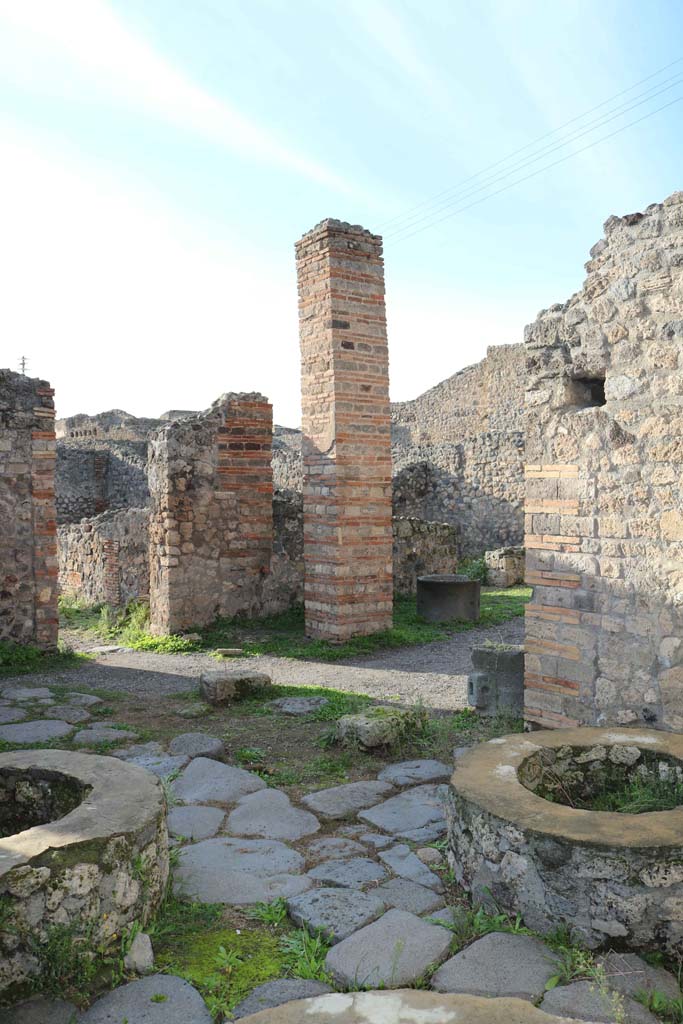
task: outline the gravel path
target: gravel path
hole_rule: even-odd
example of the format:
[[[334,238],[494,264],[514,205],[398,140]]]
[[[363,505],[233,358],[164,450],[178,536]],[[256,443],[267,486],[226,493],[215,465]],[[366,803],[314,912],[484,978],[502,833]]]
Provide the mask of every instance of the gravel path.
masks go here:
[[[381,652],[332,664],[320,662],[263,656],[219,662],[207,655],[168,655],[127,650],[99,656],[88,664],[64,671],[30,675],[31,685],[65,683],[156,696],[186,691],[193,687],[193,682],[205,669],[215,669],[221,664],[237,669],[246,666],[269,674],[275,684],[327,687],[370,695],[379,699],[397,699],[407,703],[420,702],[435,709],[458,709],[466,706],[467,676],[471,668],[470,648],[485,641],[523,643],[524,620],[520,617],[496,627],[480,628],[454,635],[447,641]],[[25,682],[29,677],[21,676],[0,685]]]

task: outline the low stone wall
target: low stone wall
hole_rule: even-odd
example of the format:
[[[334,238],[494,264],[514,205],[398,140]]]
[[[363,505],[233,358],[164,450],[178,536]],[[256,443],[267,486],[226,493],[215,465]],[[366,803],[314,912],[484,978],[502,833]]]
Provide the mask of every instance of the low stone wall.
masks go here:
[[[61,593],[75,596],[90,604],[105,603],[115,607],[124,605],[132,599],[147,600],[149,591],[149,511],[146,507],[109,512],[74,524],[58,526],[59,584]]]
[[[397,594],[411,595],[416,593],[418,576],[433,574],[451,574],[456,572],[458,555],[458,540],[456,528],[446,523],[429,522],[413,517],[394,517],[392,521],[393,527],[393,559],[394,589]]]
[[[97,515],[109,509],[140,507],[149,503],[149,491],[146,472],[147,444],[143,442],[88,439],[83,441],[58,441],[55,487],[58,524],[78,522],[82,518]]]
[[[510,587],[524,583],[525,567],[525,550],[520,547],[509,547],[485,552],[485,562],[487,569],[487,577],[489,585],[501,588]]]

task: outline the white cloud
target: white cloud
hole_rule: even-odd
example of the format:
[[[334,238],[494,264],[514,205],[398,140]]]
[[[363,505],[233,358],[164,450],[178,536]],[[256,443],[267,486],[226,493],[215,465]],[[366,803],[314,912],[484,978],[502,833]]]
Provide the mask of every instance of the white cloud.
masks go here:
[[[51,59],[62,58],[68,66],[68,74],[77,72],[87,80],[90,88],[101,90],[136,109],[142,109],[174,125],[255,160],[287,169],[340,193],[354,193],[356,189],[333,170],[286,145],[261,126],[235,109],[224,99],[215,97],[195,83],[126,26],[103,0],[0,0],[0,24],[4,21],[5,47],[12,46],[7,37],[8,30],[12,30],[25,49],[27,44],[38,51],[30,62],[33,84],[39,81],[45,69],[43,86],[49,90],[51,86],[49,66],[40,59],[41,50]],[[22,62],[26,67],[27,55],[22,53]]]
[[[273,261],[236,240],[233,249],[213,244],[163,207],[151,194],[128,195],[99,170],[80,164],[69,166],[18,137],[0,144],[3,188],[0,192],[0,278],[3,282],[3,301],[0,307],[0,365],[16,367],[20,354],[29,356],[31,374],[49,379],[54,384],[59,415],[121,407],[139,415],[155,415],[167,408],[204,408],[222,392],[259,390],[278,400],[276,414],[281,422],[299,422],[299,364],[294,266],[290,247]]]

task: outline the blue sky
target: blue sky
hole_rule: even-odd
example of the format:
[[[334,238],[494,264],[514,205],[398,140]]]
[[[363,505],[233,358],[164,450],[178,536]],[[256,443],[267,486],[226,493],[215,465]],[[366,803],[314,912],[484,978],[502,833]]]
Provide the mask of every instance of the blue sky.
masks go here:
[[[675,0],[342,0],[0,0],[0,271],[2,283],[0,364],[14,367],[25,353],[32,373],[52,380],[61,416],[120,407],[140,415],[155,415],[168,408],[204,408],[224,390],[261,390],[273,400],[277,421],[295,426],[299,419],[299,369],[293,241],[322,218],[333,215],[384,233],[393,399],[410,398],[484,355],[487,345],[519,341],[539,309],[569,297],[582,283],[584,263],[609,214],[633,212],[683,187],[683,102],[676,102],[602,143],[507,189],[510,184],[683,95],[683,4]],[[623,90],[631,90],[538,145],[548,147],[544,159],[522,166],[538,152],[532,147],[443,200],[451,206],[424,203]],[[614,111],[613,121],[589,131],[591,121]],[[577,138],[560,150],[549,149],[572,130]],[[637,88],[634,83],[679,60]]]

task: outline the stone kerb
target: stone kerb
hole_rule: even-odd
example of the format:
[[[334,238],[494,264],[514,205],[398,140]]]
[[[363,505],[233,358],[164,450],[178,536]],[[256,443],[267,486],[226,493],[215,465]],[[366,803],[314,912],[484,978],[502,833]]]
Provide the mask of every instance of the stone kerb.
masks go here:
[[[302,420],[304,475],[304,547],[306,630],[309,635],[337,641],[391,627],[392,609],[391,455],[387,342],[381,238],[361,228],[327,219],[302,238],[296,245],[302,373]]]
[[[271,450],[272,407],[261,394],[226,394],[205,413],[161,426],[151,437],[148,469],[152,504],[150,523],[150,613],[153,632],[167,633],[209,623],[218,615],[250,614],[260,607],[260,593],[271,566],[273,534]]]

